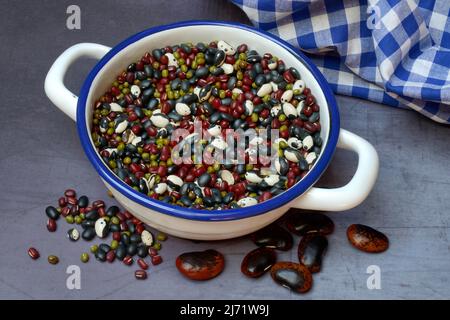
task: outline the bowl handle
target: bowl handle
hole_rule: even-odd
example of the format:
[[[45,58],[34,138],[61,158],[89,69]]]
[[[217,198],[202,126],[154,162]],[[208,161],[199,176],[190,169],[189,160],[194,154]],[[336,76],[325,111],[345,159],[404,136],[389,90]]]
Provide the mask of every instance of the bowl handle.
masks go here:
[[[341,128],[337,147],[356,152],[359,156],[357,170],[349,183],[341,187],[328,189],[313,187],[299,198],[291,203],[292,207],[303,209],[331,211],[344,211],[356,207],[366,199],[373,187],[378,176],[379,164],[379,160],[378,155],[374,147],[368,142],[362,138],[346,130]]]
[[[79,43],[65,50],[55,61],[48,72],[45,81],[44,88],[47,96],[58,108],[75,121],[76,121],[76,110],[78,98],[77,96],[66,88],[63,81],[66,73],[71,64],[80,57],[87,57],[99,59],[103,57],[111,48],[99,44],[91,43]]]

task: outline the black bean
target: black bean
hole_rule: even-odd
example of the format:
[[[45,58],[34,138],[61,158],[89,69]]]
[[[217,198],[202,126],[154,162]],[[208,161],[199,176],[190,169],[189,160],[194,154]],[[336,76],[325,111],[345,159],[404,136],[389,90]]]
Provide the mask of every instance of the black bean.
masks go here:
[[[146,179],[145,178],[141,178],[140,180],[139,178],[139,183],[138,187],[140,192],[146,194],[149,192],[147,185]]]
[[[126,251],[127,251],[125,246],[123,245],[119,245],[119,247],[115,250],[116,258],[119,260],[123,260],[123,259],[126,255]]]
[[[98,211],[95,209],[93,210],[92,210],[85,214],[85,218],[88,220],[97,220],[99,217]]]
[[[130,236],[129,238],[128,234],[124,233],[122,233],[121,238],[121,242],[125,245],[129,245],[130,243]]]
[[[202,108],[204,112],[208,115],[210,115],[214,113],[214,109],[210,103],[206,102],[205,101],[202,105]]]
[[[127,71],[132,72],[134,72],[136,69],[136,63],[131,63],[129,66],[128,64]]]
[[[233,202],[234,196],[235,195],[231,192],[227,193],[222,199],[222,200],[224,204],[229,204],[232,200]]]
[[[162,50],[158,49],[154,49],[152,52],[153,57],[157,60],[159,61],[163,54]]]
[[[130,221],[127,222],[128,228],[128,230],[131,231],[129,232],[133,234],[136,230],[136,226]],[[130,236],[130,240],[131,242],[131,238],[133,235]]]
[[[134,256],[137,252],[137,245],[134,243],[130,243],[132,244],[128,245],[126,251],[127,255]]]
[[[245,164],[238,164],[236,167],[236,172],[239,174],[244,174],[246,171]]]
[[[199,51],[201,52],[205,52],[207,47],[206,46],[204,43],[200,42],[196,44],[196,46]]]
[[[224,72],[223,68],[219,67],[216,68],[210,73],[214,76],[218,76],[224,73]]]
[[[190,104],[197,101],[198,97],[193,93],[189,93],[191,94],[187,94],[183,96],[183,102],[187,104]]]
[[[302,159],[301,157],[298,163],[298,167],[299,165],[300,170],[304,171],[308,170],[309,166],[308,162],[302,157]]]
[[[156,108],[157,107],[159,102],[158,101],[156,98],[153,98],[149,100],[148,105],[147,104],[148,109],[152,110]],[[150,125],[151,125],[151,122],[150,121],[146,122]],[[149,88],[148,90],[150,90]]]
[[[255,81],[256,85],[261,86],[266,83],[266,78],[263,74],[259,74],[258,77],[257,75]]]
[[[146,76],[150,78],[153,77],[153,67],[152,69],[151,65],[146,65],[145,64],[144,69]]]
[[[81,235],[84,240],[89,241],[93,239],[96,235],[95,229],[90,227],[88,228],[86,228],[82,233],[82,235]]]
[[[314,122],[318,121],[320,117],[320,113],[318,112],[314,112],[308,119],[308,121],[313,123]]]
[[[213,206],[215,202],[213,198],[211,197],[205,197],[203,198],[203,202],[207,207],[211,207]]]
[[[174,78],[176,79],[172,80],[171,85],[170,85],[172,90],[176,90],[180,87],[181,83],[181,79],[179,78]]]
[[[99,245],[99,250],[101,250],[105,252],[106,253],[108,253],[111,249],[112,248],[108,245],[104,243],[103,243]]]
[[[146,77],[147,77],[145,72],[143,71],[139,71],[135,72],[135,78],[138,80],[142,81],[146,79]]]
[[[259,63],[257,63],[253,65],[253,69],[257,74],[261,74],[263,73],[263,69],[261,64]]]
[[[57,220],[59,218],[60,214],[55,207],[52,206],[48,206],[45,210],[46,214],[50,219]]]
[[[222,119],[230,122],[234,120],[233,116],[231,114],[227,113],[222,113],[220,114],[221,118]]]
[[[195,73],[195,76],[199,77],[197,78],[202,78],[206,76],[209,72],[208,68],[206,67],[201,67],[197,69]]]
[[[109,228],[110,230],[108,231],[113,232],[118,232],[122,231],[120,229],[120,225],[118,224],[110,224]]]
[[[204,173],[199,177],[197,183],[198,181],[199,186],[204,187],[208,185],[211,180],[211,175],[208,173]]]
[[[237,82],[237,78],[233,76],[231,77],[230,77],[227,83],[227,87],[229,90],[233,90]]]
[[[225,52],[221,50],[217,50],[217,52],[215,53],[213,61],[214,65],[219,66],[225,61],[226,57],[226,56]]]
[[[209,119],[211,123],[215,123],[221,119],[221,114],[220,112],[217,112],[213,113],[210,117],[210,119]]]
[[[81,224],[81,225],[83,229],[90,228],[94,228],[95,226],[95,221],[93,220],[84,220]]]
[[[118,212],[119,214],[120,210],[119,207],[115,206],[111,206],[106,210],[106,214],[108,217],[112,217],[115,216]]]
[[[141,239],[140,235],[136,234],[132,234],[130,237],[130,242],[133,243],[137,244],[138,243],[142,240]]]
[[[103,262],[106,261],[106,252],[102,251],[103,250],[98,249],[95,254],[95,258],[99,261]]]
[[[144,112],[143,114],[142,108],[136,106],[134,109],[135,114],[137,115],[139,119],[143,118],[144,116]]]
[[[299,72],[296,68],[292,67],[290,68],[289,69],[289,70],[293,76],[297,79],[300,79],[301,77]]]
[[[137,248],[137,254],[139,257],[144,258],[148,255],[148,247],[144,245],[142,245]]]
[[[191,52],[191,47],[187,44],[184,43],[179,46],[188,54],[192,53]]]
[[[192,201],[186,196],[182,196],[179,201],[185,206],[188,207],[192,206]]]
[[[184,92],[188,92],[190,87],[189,81],[185,80],[184,79],[181,83],[180,89],[184,91]]]
[[[78,206],[81,208],[86,208],[88,206],[89,202],[89,201],[88,197],[84,196],[81,196],[78,200]]]

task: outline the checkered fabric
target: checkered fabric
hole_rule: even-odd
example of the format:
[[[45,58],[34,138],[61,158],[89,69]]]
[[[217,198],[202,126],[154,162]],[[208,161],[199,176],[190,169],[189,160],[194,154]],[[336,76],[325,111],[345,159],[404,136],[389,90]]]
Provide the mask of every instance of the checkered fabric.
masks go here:
[[[370,100],[397,107],[410,108],[440,123],[450,124],[450,0],[298,0],[229,0],[244,10],[254,25],[259,28],[270,32],[298,47],[310,56],[322,72],[336,93]]]

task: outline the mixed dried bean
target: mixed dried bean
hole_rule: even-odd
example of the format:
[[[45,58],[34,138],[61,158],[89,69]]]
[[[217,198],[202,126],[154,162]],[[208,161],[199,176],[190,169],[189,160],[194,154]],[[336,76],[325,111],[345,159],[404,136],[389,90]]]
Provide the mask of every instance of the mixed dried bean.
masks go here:
[[[69,229],[66,234],[70,241],[78,241],[80,237],[86,241],[90,241],[97,237],[101,239],[107,238],[111,235],[112,240],[108,243],[95,244],[90,247],[90,251],[98,261],[112,263],[117,259],[127,265],[133,265],[134,256],[139,256],[138,265],[142,269],[135,272],[136,279],[147,279],[147,274],[144,270],[148,270],[149,264],[145,260],[149,255],[151,264],[156,266],[163,261],[159,253],[161,246],[160,242],[167,240],[167,235],[159,232],[155,239],[153,235],[142,222],[127,211],[122,211],[118,206],[111,206],[107,208],[104,200],[97,200],[90,203],[88,197],[83,195],[78,198],[75,190],[69,189],[65,191],[64,196],[58,199],[58,207],[48,206],[45,210],[47,217],[47,229],[51,232],[56,231],[58,218],[62,215],[67,223],[78,225]],[[36,261],[40,255],[36,248],[28,248],[28,255]],[[87,251],[80,255],[81,262],[86,263],[90,260],[90,255]],[[47,261],[52,264],[57,264],[59,260],[58,256],[50,255]],[[81,234],[78,227],[82,229]]]
[[[218,42],[174,45],[152,50],[117,76],[108,91],[95,102],[93,115],[92,138],[101,158],[119,178],[136,190],[154,199],[182,206],[203,209],[225,209],[253,205],[276,196],[294,185],[308,172],[320,153],[322,144],[319,105],[296,68],[287,66],[282,60],[269,53],[261,54],[243,44],[235,48],[222,40]],[[194,154],[188,162],[178,163],[174,161],[173,152],[176,145],[190,143],[216,154],[228,147],[226,129],[265,129],[278,132],[279,136],[275,141],[258,139],[247,142],[237,142],[245,151],[243,163],[237,161],[237,156],[229,162],[198,160]],[[265,164],[261,156],[253,162],[248,159],[256,156],[251,145],[267,150],[272,145],[277,153],[271,170],[265,170]],[[195,122],[201,122],[201,128],[209,138],[209,143],[194,134]],[[189,132],[188,136],[171,139],[172,133],[181,128]]]

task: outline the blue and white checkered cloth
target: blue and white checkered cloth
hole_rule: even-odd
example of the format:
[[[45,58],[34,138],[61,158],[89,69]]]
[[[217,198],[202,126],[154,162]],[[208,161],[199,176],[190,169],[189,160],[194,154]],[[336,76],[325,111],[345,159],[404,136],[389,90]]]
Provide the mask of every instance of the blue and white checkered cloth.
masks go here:
[[[242,8],[256,27],[271,32],[303,50],[312,58],[327,79],[335,93],[357,97],[383,103],[391,106],[411,108],[437,122],[450,124],[450,0],[265,0],[230,0]]]

